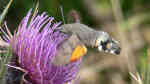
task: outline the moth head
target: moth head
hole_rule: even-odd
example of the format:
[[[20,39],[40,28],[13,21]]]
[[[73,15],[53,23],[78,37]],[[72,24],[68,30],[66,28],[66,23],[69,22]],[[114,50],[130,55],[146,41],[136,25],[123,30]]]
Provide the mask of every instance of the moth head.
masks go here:
[[[96,42],[96,46],[97,46],[99,51],[102,51],[113,54],[118,54],[116,55],[120,54],[121,49],[119,45],[118,41],[115,40],[109,36],[106,32],[102,32],[102,34],[97,38]]]

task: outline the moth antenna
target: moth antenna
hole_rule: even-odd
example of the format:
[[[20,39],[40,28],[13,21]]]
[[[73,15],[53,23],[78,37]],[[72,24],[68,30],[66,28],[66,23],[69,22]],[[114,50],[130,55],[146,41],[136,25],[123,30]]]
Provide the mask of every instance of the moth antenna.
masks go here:
[[[64,9],[63,11],[63,6],[60,6],[60,8],[62,19],[64,23],[65,24],[66,24],[65,22],[64,15],[64,11],[63,13]]]

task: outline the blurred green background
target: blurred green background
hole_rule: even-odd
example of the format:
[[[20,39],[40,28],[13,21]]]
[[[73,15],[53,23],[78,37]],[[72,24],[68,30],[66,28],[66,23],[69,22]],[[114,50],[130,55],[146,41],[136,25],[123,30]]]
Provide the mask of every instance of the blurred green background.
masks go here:
[[[40,11],[39,9],[40,12],[44,12],[44,11],[48,13],[51,16],[56,17],[54,18],[58,21],[62,21],[62,19],[60,7],[61,6],[63,7],[63,11],[65,19],[66,21],[67,17],[67,14],[73,9],[77,11],[81,14],[81,16],[86,24],[93,24],[91,20],[91,16],[90,18],[86,11],[82,3],[82,0],[41,0],[39,1],[40,5],[39,7]],[[36,0],[14,0],[12,6],[11,6],[8,14],[6,18],[7,22],[8,20],[14,25],[11,26],[16,27],[18,23],[19,24],[20,21],[25,15],[28,11],[29,9],[33,8],[36,4]],[[9,0],[0,0],[0,11],[1,13],[4,7],[5,7]],[[11,21],[9,20],[13,20],[14,21]]]
[[[150,56],[147,54],[150,53],[146,50],[149,49],[150,41],[150,0],[40,0],[39,3],[39,11],[41,12],[46,11],[49,15],[55,17],[56,21],[61,21],[63,22],[61,14],[60,6],[64,7],[63,8],[64,18],[66,23],[71,23],[69,22],[68,21],[69,15],[68,15],[71,10],[75,10],[80,14],[81,20],[82,23],[96,29],[105,31],[112,35],[115,39],[119,40],[120,44],[122,47],[122,52],[120,56],[116,56],[104,53],[99,53],[95,50],[93,50],[89,49],[88,56],[86,56],[83,62],[82,67],[80,72],[81,84],[137,84],[138,82],[128,74],[130,72],[136,75],[136,72],[139,72],[142,80],[145,81],[144,84],[150,84],[150,77],[149,68]],[[5,19],[5,21],[7,21],[9,29],[13,32],[17,27],[22,18],[25,16],[28,10],[36,5],[36,0],[14,0]],[[5,7],[9,0],[0,0],[0,13],[2,13],[2,11]]]

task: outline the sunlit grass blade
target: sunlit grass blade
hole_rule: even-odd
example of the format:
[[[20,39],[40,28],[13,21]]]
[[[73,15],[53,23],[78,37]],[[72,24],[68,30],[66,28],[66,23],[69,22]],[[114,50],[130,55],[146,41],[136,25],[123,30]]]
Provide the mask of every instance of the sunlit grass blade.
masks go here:
[[[140,68],[142,70],[140,74],[137,72],[137,74],[134,74],[130,72],[129,73],[133,79],[137,81],[137,84],[150,84],[150,48],[147,48],[144,52],[144,53],[146,56],[146,60],[144,60],[145,68],[143,64]]]
[[[136,76],[132,73],[130,71],[129,73],[133,79],[137,81],[138,84],[143,84],[142,81],[142,80],[140,76],[138,72],[136,75]]]

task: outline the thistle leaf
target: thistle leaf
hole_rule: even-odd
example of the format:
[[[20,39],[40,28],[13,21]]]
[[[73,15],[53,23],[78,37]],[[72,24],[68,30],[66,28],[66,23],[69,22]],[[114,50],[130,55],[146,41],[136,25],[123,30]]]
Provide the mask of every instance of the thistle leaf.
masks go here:
[[[8,11],[8,8],[9,10],[11,3],[12,5],[13,0],[10,0],[6,7],[5,8],[0,16],[0,25],[1,25]]]

